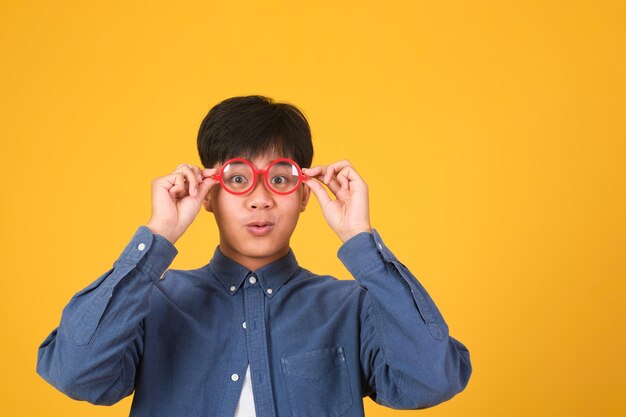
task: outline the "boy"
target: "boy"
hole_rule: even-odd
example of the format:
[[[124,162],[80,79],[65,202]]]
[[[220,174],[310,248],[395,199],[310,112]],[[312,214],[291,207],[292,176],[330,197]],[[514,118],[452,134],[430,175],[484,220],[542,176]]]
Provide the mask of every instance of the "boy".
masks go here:
[[[211,109],[199,129],[198,148],[205,169],[186,164],[152,182],[152,215],[146,226],[140,226],[112,268],[74,296],[64,309],[60,324],[40,345],[36,372],[69,397],[110,406],[135,391],[130,416],[260,416],[364,416],[362,398],[368,396],[383,406],[399,409],[415,409],[433,406],[464,390],[472,371],[467,348],[448,334],[448,328],[433,301],[409,270],[392,254],[369,223],[368,186],[347,161],[310,168],[313,154],[309,125],[298,108],[260,96],[228,98]],[[306,208],[312,190],[328,223],[343,242],[337,254],[356,280],[343,280],[315,274],[299,266],[288,244],[301,212]],[[209,264],[194,270],[166,270],[178,252],[174,245],[203,207],[214,214],[219,230],[219,243]],[[325,184],[336,198],[332,199],[321,183]]]

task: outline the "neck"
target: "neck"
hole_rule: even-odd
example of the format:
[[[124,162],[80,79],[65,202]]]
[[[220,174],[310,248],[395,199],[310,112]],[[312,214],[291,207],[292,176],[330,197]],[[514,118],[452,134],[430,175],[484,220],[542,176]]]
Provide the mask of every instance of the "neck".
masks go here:
[[[222,254],[253,272],[285,256],[289,253],[289,246],[280,251],[268,256],[264,256],[256,257],[248,255],[245,255],[225,245],[220,244],[219,247]]]

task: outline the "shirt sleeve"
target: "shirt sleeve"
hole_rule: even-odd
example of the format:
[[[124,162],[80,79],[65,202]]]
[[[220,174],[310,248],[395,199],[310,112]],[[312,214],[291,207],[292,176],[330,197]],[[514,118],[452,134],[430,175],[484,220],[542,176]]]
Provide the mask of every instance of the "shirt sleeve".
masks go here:
[[[154,287],[178,253],[174,245],[162,236],[155,234],[146,226],[140,226],[112,267],[89,285],[75,294],[64,308],[59,326],[51,332],[38,348],[37,373],[52,385],[73,399],[84,400],[94,404],[110,405],[133,393],[135,372],[143,351],[143,320],[150,310],[150,297]]]
[[[352,237],[341,246],[338,252],[339,258],[364,290],[361,303],[360,358],[365,384],[363,396],[368,396],[379,404],[396,409],[419,409],[433,406],[451,398],[466,387],[472,371],[468,349],[460,342],[449,335],[447,325],[435,304],[424,288],[413,275],[384,244],[377,231],[373,228],[373,233],[364,232]]]

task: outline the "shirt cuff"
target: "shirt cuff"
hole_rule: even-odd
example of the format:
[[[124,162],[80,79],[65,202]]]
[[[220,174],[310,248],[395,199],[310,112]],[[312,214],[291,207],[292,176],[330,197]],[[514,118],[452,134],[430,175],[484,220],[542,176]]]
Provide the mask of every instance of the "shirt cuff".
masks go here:
[[[153,280],[157,280],[167,269],[179,252],[174,245],[164,237],[158,234],[154,234],[147,226],[140,226],[116,262],[117,263],[128,265],[135,265],[143,272],[148,274]]]
[[[390,260],[394,256],[385,247],[376,229],[372,228],[372,233],[366,232],[362,232],[352,237],[348,240],[338,249],[337,256],[352,275],[356,278],[360,278],[370,271],[374,265]]]

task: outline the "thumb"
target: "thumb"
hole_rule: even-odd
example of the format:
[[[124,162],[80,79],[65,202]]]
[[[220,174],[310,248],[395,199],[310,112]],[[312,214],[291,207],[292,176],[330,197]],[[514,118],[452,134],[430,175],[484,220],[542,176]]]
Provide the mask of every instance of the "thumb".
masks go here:
[[[311,189],[319,203],[323,210],[331,200],[331,199],[328,193],[325,189],[316,179],[310,178],[311,179],[305,180],[305,184]]]

